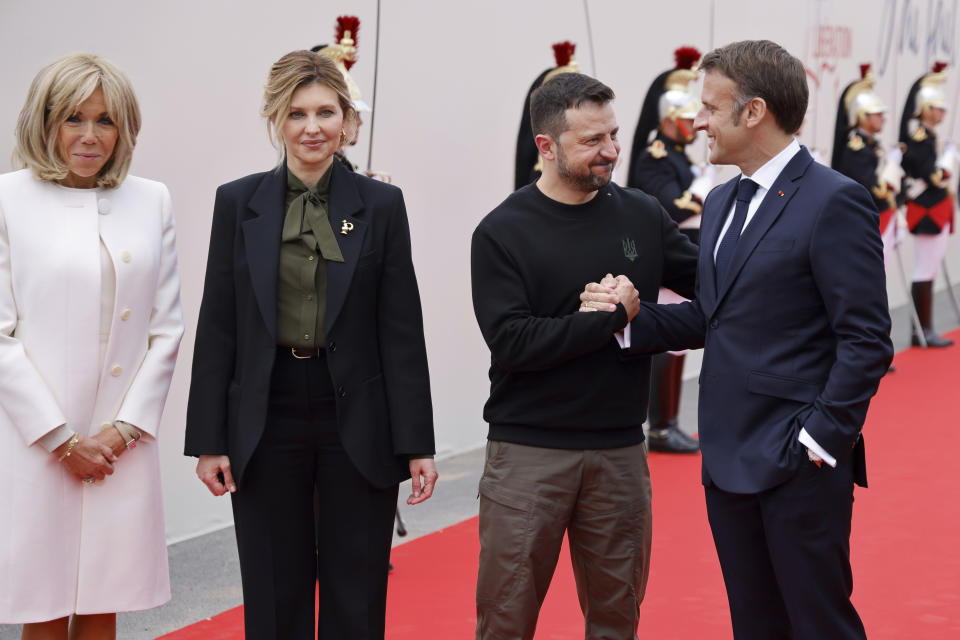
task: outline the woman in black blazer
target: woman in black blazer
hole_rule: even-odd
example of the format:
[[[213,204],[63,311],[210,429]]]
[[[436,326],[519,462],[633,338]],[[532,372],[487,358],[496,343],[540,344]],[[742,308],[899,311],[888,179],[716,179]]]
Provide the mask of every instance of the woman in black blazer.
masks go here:
[[[187,417],[185,454],[199,457],[197,474],[215,496],[231,492],[243,584],[246,638],[313,638],[314,586],[319,575],[319,638],[383,638],[387,573],[398,484],[413,475],[412,505],[430,498],[436,478],[431,402],[419,296],[412,263],[407,218],[400,189],[345,170],[332,156],[344,139],[343,125],[356,115],[341,73],[330,59],[308,51],[295,51],[279,59],[271,69],[261,112],[283,158],[279,167],[223,185],[217,190],[203,298],[198,323]],[[323,526],[314,531],[314,488],[319,492]]]

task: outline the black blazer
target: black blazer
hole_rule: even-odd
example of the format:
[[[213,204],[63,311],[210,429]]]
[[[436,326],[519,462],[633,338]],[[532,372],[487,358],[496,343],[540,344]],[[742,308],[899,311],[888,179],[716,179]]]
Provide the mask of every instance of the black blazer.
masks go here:
[[[779,175],[738,242],[725,282],[717,288],[714,250],[725,218],[733,204],[740,176],[714,189],[705,201],[695,301],[661,306],[643,303],[631,326],[631,348],[643,352],[705,347],[700,380],[699,425],[704,483],[734,493],[758,493],[791,478],[808,458],[797,438],[801,427],[839,462],[851,456],[856,482],[866,485],[862,429],[870,400],[893,357],[883,258],[876,210],[868,191],[852,180],[813,161],[803,147]]]
[[[409,478],[408,455],[434,453],[432,411],[420,301],[412,262],[408,223],[401,189],[351,172],[334,161],[330,187],[329,219],[345,261],[327,263],[326,358],[335,390],[339,431],[346,453],[368,481],[381,489]],[[276,290],[287,172],[282,169],[248,176],[217,188],[204,290],[198,323],[187,412],[185,455],[228,454],[235,480],[242,489],[244,471],[264,431],[276,341]],[[343,234],[344,223],[353,224],[352,230]]]

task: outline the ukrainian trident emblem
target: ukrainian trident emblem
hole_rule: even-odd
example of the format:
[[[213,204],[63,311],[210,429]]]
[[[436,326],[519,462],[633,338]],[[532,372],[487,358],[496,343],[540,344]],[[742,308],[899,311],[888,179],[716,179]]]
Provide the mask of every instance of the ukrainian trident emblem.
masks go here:
[[[635,244],[633,240],[629,238],[624,238],[622,241],[623,252],[625,257],[632,262],[635,261],[638,256]]]

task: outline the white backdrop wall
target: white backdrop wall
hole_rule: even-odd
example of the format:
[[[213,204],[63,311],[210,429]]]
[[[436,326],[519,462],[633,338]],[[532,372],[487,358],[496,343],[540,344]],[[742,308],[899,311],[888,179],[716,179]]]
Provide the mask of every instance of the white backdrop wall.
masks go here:
[[[740,38],[770,38],[802,58],[810,71],[811,107],[800,141],[829,157],[838,94],[857,75],[859,62],[872,61],[878,77],[877,91],[891,107],[884,139],[895,143],[897,123],[909,85],[937,59],[956,63],[959,0],[810,0],[806,1],[687,0],[680,14],[674,3],[603,0],[489,0],[481,4],[440,0],[382,0],[379,59],[375,55],[377,0],[346,0],[338,3],[292,0],[277,4],[240,0],[169,0],[163,3],[101,0],[93,4],[0,0],[0,158],[10,158],[14,123],[32,77],[43,64],[64,53],[83,50],[105,55],[128,72],[138,93],[145,120],[131,172],[168,183],[174,197],[187,328],[162,427],[162,451],[168,539],[181,539],[230,523],[229,501],[210,497],[193,475],[194,461],[181,456],[186,399],[215,186],[273,165],[276,158],[257,113],[269,64],[288,51],[332,40],[336,15],[353,14],[361,18],[354,76],[369,103],[372,99],[375,62],[378,68],[372,168],[389,172],[406,195],[421,292],[432,377],[438,448],[441,454],[466,449],[486,438],[480,411],[486,396],[488,355],[473,318],[469,282],[469,246],[472,229],[512,188],[515,140],[523,100],[532,80],[552,63],[551,43],[567,39],[577,42],[580,66],[614,87],[624,153],[618,179],[625,179],[629,148],[642,99],[652,78],[672,64],[672,51],[683,44],[707,49]],[[366,168],[371,126],[367,122],[351,157]],[[906,297],[892,271],[888,286],[892,305],[904,303]],[[940,129],[946,137],[960,138],[956,108]],[[958,104],[960,85],[954,73],[947,88],[952,104]],[[951,266],[960,278],[958,240],[951,239]],[[691,152],[698,160],[706,157],[702,142]]]

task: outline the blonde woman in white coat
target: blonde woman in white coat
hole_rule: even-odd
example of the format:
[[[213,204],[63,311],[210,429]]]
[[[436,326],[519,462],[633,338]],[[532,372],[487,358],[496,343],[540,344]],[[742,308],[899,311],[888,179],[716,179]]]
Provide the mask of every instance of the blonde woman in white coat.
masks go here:
[[[116,637],[116,612],[148,609],[165,603],[170,597],[157,444],[155,440],[183,329],[171,202],[164,184],[126,175],[140,124],[139,108],[127,77],[112,64],[94,55],[76,54],[56,60],[41,71],[32,84],[17,125],[14,163],[24,169],[0,176],[0,511],[0,623],[24,623],[23,639],[99,639]]]

